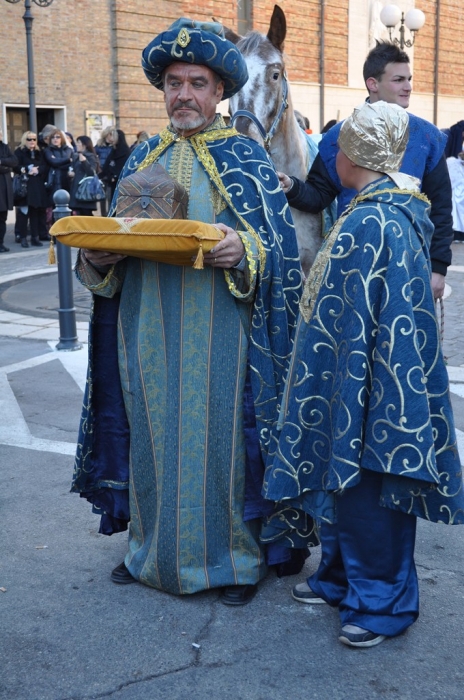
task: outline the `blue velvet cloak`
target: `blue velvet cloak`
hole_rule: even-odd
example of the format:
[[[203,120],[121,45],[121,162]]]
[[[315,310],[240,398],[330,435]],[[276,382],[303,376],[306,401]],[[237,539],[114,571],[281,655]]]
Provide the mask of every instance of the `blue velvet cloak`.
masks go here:
[[[359,483],[362,468],[383,474],[381,505],[437,522],[464,523],[464,500],[461,470],[448,387],[448,378],[440,344],[430,280],[428,245],[433,227],[427,215],[428,203],[424,195],[398,190],[390,178],[382,178],[363,190],[348,211],[335,225],[313,266],[303,294],[295,341],[280,418],[273,432],[263,492],[267,498],[282,502],[279,514],[268,522],[266,537],[270,540],[305,524],[307,513],[321,521],[336,522],[335,496]]]

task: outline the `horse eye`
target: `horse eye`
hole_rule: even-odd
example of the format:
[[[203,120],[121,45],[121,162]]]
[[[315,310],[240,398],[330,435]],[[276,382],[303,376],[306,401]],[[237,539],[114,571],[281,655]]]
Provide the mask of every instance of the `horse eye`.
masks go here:
[[[279,72],[277,71],[275,72],[274,72],[272,77],[274,81],[278,80],[279,76]]]

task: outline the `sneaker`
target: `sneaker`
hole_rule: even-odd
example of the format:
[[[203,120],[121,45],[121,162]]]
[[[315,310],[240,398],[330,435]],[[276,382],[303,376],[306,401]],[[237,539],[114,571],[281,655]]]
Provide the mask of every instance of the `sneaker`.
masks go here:
[[[364,648],[375,646],[384,641],[386,637],[383,635],[377,634],[355,625],[347,625],[343,626],[338,640],[349,646]]]
[[[302,583],[298,584],[292,589],[292,597],[299,602],[309,604],[323,604],[327,602],[318,595],[312,591],[306,581]]]

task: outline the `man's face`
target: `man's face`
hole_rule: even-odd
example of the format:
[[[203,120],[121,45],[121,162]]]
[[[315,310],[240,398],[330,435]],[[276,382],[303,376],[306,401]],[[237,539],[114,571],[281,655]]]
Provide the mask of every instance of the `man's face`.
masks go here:
[[[411,83],[412,77],[410,71],[410,65],[407,63],[388,63],[380,80],[371,77],[366,80],[366,85],[369,92],[371,103],[382,100],[388,103],[394,103],[404,108],[408,107],[412,88]]]
[[[215,73],[205,66],[188,64],[179,62],[170,65],[165,71],[163,76],[164,86],[164,97],[167,113],[174,128],[183,136],[190,136],[200,131],[213,122],[215,117],[217,105],[222,98],[224,87],[223,81],[218,81]]]

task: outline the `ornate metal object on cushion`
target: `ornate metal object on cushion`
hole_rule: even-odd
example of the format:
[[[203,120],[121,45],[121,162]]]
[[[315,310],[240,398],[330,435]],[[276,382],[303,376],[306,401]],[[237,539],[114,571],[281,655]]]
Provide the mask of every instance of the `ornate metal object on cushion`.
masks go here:
[[[119,192],[116,207],[116,216],[121,217],[159,219],[187,219],[188,194],[185,188],[170,176],[160,164],[154,162],[153,164],[122,179],[119,184]]]

